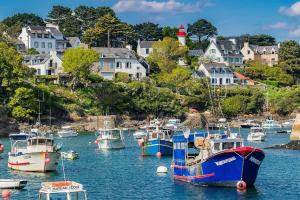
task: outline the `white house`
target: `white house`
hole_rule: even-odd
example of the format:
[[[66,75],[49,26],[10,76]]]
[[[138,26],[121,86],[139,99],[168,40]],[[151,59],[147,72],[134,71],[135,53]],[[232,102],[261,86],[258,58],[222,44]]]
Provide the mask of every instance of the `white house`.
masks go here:
[[[192,78],[198,78],[207,77],[210,79],[211,85],[230,85],[234,83],[234,74],[232,70],[227,66],[223,63],[208,63],[206,64],[201,64],[197,71],[194,72],[192,76],[194,77]]]
[[[46,24],[48,25],[46,27],[42,26],[27,26],[22,28],[22,31],[18,38],[18,40],[22,41],[27,49],[31,48],[35,48],[40,54],[46,54],[50,52],[51,50],[60,51],[64,51],[67,47],[68,40],[65,39],[63,35],[59,30],[58,27],[50,24]]]
[[[204,55],[213,58],[215,62],[220,63],[224,63],[228,66],[240,67],[243,63],[243,55],[241,52],[241,45],[237,43],[236,39],[218,40],[216,38],[212,38],[210,43],[207,49],[206,50]]]
[[[155,41],[142,41],[138,40],[137,50],[137,54],[142,57],[145,58],[149,56],[149,55],[153,50],[152,46]]]
[[[36,75],[57,75],[61,73],[63,73],[63,69],[62,65],[63,61],[62,60],[62,54],[55,51],[51,51],[47,54],[27,55],[24,56],[24,64],[31,68],[34,68],[36,71]]]
[[[99,62],[97,66],[100,76],[104,77],[106,79],[111,80],[115,77],[118,72],[123,72],[128,73],[130,78],[134,80],[140,80],[145,77],[147,76],[147,72],[149,68],[149,66],[144,60],[140,60],[135,56],[134,52],[126,48],[112,48],[98,47],[92,48],[98,52],[99,52],[100,56]]]

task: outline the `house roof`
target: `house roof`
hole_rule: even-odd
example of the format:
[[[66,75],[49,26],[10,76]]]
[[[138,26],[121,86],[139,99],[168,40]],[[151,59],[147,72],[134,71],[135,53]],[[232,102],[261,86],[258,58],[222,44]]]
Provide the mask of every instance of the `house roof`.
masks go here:
[[[41,61],[37,64],[43,64],[50,58],[50,54],[38,54],[36,55],[25,55],[24,58],[24,64],[28,64],[30,65],[32,60],[37,60]]]
[[[201,49],[192,49],[194,50],[189,50],[188,55],[192,57],[198,57],[204,54],[204,51]]]
[[[128,59],[137,59],[137,58],[133,51],[128,50],[130,49],[124,48],[116,48],[98,47],[93,47],[93,49],[100,53],[100,57],[103,58],[111,58]]]
[[[152,46],[155,41],[140,41],[140,48],[152,48]]]
[[[75,44],[78,39],[80,41],[78,37],[67,37],[68,42],[68,46],[74,47],[76,44]]]
[[[240,52],[241,46],[237,43],[232,42],[234,41],[228,40],[218,40],[217,39],[216,44],[222,55],[223,56],[240,57],[242,57],[242,53]],[[239,52],[236,52],[237,51]]]
[[[253,84],[255,84],[255,81],[248,77],[238,72],[234,72],[234,76],[239,79],[241,80],[245,80]]]
[[[28,26],[29,31],[32,33],[49,33],[46,28],[47,27],[41,26],[30,26],[32,25]]]
[[[203,77],[205,76],[205,75],[203,71],[199,70],[195,70],[192,75],[192,76],[196,77],[194,76]]]
[[[277,54],[279,50],[278,46],[276,45],[269,46],[265,46],[251,45],[250,43],[249,47],[257,54],[264,54],[265,51],[265,54],[272,54],[272,51]]]
[[[210,74],[232,74],[233,76],[233,72],[229,67],[222,63],[204,63],[206,64],[202,64],[205,68]]]

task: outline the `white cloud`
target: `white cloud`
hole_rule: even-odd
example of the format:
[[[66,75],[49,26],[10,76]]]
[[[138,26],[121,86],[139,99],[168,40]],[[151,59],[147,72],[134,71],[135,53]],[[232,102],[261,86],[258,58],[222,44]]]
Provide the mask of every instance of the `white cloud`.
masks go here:
[[[300,37],[300,27],[299,25],[296,29],[289,31],[289,35],[292,37]]]
[[[175,13],[173,12],[180,13],[178,12],[185,13],[190,13],[199,11],[202,7],[211,5],[208,0],[200,0],[193,4],[191,3],[184,3],[177,0],[168,0],[164,1],[150,0],[119,0],[112,8],[117,12],[137,12],[158,13],[166,13],[170,12]]]
[[[266,26],[265,30],[266,29],[288,29],[289,27],[287,23],[283,22],[277,22],[277,23]]]
[[[300,15],[300,1],[299,1],[295,3],[289,7],[283,6],[279,8],[279,12],[286,15],[292,16],[296,16]]]

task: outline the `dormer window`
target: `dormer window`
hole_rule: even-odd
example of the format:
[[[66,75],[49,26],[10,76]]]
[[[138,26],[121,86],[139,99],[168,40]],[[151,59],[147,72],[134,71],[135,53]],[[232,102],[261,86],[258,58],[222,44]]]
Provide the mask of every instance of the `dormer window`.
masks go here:
[[[42,34],[37,34],[38,39],[39,38],[42,38]]]

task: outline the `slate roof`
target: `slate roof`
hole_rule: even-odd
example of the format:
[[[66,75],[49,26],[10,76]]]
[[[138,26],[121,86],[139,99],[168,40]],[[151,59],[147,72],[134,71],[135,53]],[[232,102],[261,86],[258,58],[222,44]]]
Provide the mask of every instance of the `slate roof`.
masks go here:
[[[100,53],[100,57],[103,58],[111,58],[128,59],[137,59],[137,58],[133,51],[128,50],[130,49],[124,48],[116,48],[98,47],[93,47],[93,49]]]
[[[264,54],[264,50],[265,52],[265,54],[272,54],[272,52],[273,50],[275,54],[278,54],[279,49],[277,45],[267,46],[250,45],[249,45],[250,48],[257,54]]]
[[[191,57],[198,57],[204,54],[204,51],[201,49],[192,49],[194,50],[189,50],[188,55]]]
[[[205,75],[203,71],[199,70],[195,70],[192,75],[194,78],[199,77],[205,77]]]
[[[36,64],[43,64],[50,58],[50,54],[38,54],[36,55],[25,55],[24,58],[24,64],[30,64],[30,66],[32,62],[30,61],[35,60],[39,60],[39,63]]]
[[[67,37],[68,43],[68,47],[73,47],[77,44],[75,44],[78,39],[79,41],[79,38],[77,37]]]
[[[218,40],[216,43],[216,44],[222,55],[223,56],[237,57],[241,57],[243,56],[240,50],[241,50],[241,46],[238,44],[236,44],[229,40]],[[235,52],[238,51],[238,53]]]
[[[207,71],[211,74],[232,74],[233,76],[233,71],[227,66],[225,64],[219,63],[206,63],[208,64],[203,64],[203,65]]]
[[[152,48],[152,46],[155,41],[140,41],[140,48]]]

